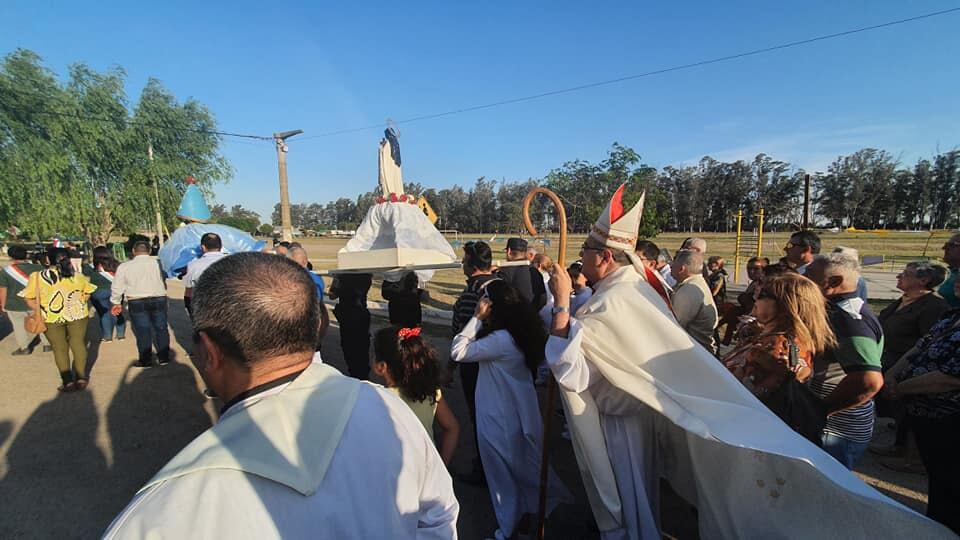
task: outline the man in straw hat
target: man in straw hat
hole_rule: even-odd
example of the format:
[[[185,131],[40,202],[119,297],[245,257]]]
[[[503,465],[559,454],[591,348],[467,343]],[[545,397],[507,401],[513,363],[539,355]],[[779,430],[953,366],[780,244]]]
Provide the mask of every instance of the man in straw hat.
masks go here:
[[[643,199],[627,211],[620,186],[582,246],[583,273],[595,286],[595,293],[573,316],[569,311],[570,279],[564,268],[555,265],[550,283],[555,299],[546,357],[560,388],[585,489],[603,538],[659,538],[659,480],[663,476],[680,496],[698,508],[697,520],[701,536],[713,538],[820,537],[875,538],[878,523],[884,523],[882,536],[910,535],[928,537],[950,537],[949,531],[881,495],[848,471],[845,467],[793,431],[731,376],[709,351],[698,345],[678,324],[667,303],[646,280],[641,261],[634,252]]]

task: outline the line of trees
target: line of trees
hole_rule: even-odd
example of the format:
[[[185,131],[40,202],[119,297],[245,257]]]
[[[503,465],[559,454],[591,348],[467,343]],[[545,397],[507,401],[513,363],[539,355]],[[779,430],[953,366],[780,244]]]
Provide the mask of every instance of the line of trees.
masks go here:
[[[458,185],[443,189],[426,189],[417,182],[405,184],[406,193],[424,196],[439,215],[439,228],[476,232],[517,233],[522,230],[520,201],[533,186],[542,185],[555,191],[565,203],[570,231],[587,232],[620,183],[628,183],[628,204],[632,204],[643,190],[647,194],[640,234],[650,237],[661,231],[728,232],[735,228],[737,212],[742,209],[745,229],[756,228],[759,209],[764,209],[765,227],[773,229],[794,227],[802,222],[804,178],[808,172],[762,153],[750,161],[722,162],[707,156],[694,165],[664,167],[661,171],[642,163],[640,156],[630,148],[614,143],[605,160],[595,163],[579,160],[565,163],[542,178],[516,182],[496,181],[481,176],[467,189]],[[943,152],[908,167],[897,162],[888,151],[866,148],[847,156],[840,156],[823,172],[812,172],[814,222],[820,226],[899,229],[946,228],[960,225],[960,151]],[[317,203],[292,205],[293,226],[311,230],[355,228],[378,196],[372,191],[359,195],[356,200],[341,198],[323,205]],[[539,198],[532,209],[532,220],[547,230],[557,227],[547,203]],[[272,214],[273,225],[280,225],[279,203]]]

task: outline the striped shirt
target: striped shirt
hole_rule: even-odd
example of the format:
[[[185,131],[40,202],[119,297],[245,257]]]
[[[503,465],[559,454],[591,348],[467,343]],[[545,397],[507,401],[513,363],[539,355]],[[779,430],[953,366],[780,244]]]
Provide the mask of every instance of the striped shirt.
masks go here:
[[[467,281],[467,285],[454,305],[452,321],[452,327],[453,335],[457,335],[473,316],[477,305],[481,296],[483,286],[490,281],[499,278],[492,274],[483,274],[471,277]]]
[[[826,351],[814,360],[814,372],[810,382],[810,389],[821,398],[826,398],[849,373],[865,371],[881,371],[881,356],[883,348],[883,334],[880,322],[863,300],[855,292],[830,297],[828,304],[829,320],[838,342],[835,348]],[[824,432],[858,443],[869,443],[872,437],[874,417],[874,404],[872,399],[862,405],[842,410],[828,417]]]

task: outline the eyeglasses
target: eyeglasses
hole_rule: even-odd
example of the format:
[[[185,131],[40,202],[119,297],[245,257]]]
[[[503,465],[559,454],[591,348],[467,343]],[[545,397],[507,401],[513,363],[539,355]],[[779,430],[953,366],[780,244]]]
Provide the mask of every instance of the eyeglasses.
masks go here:
[[[750,265],[746,268],[749,270],[762,270],[764,267],[761,265]]]
[[[768,299],[775,300],[776,296],[770,292],[765,290],[761,289],[758,294],[757,297],[759,299]]]

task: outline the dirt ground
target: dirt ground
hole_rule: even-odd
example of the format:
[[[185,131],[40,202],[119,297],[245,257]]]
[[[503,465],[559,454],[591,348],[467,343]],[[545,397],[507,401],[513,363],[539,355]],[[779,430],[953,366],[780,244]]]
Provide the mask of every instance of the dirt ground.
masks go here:
[[[93,538],[98,536],[145,482],[194,437],[212,424],[220,404],[203,396],[204,385],[189,362],[191,328],[182,304],[182,285],[171,280],[169,317],[176,360],[167,366],[144,370],[132,367],[136,354],[132,330],[126,340],[99,344],[99,325],[92,318],[88,334],[91,343],[92,383],[86,392],[57,394],[58,378],[51,353],[36,351],[31,357],[10,357],[15,345],[11,335],[0,342],[0,538]],[[570,443],[554,433],[552,462],[577,500],[557,510],[548,525],[548,538],[596,538]],[[891,472],[869,454],[859,471],[866,482],[921,512],[926,502],[924,476]],[[462,507],[458,526],[461,537],[469,540],[491,536],[496,526],[486,489],[455,480],[455,488]],[[695,512],[665,488],[662,516],[665,538],[697,538]],[[467,473],[476,449],[459,381],[445,393],[462,426],[461,442],[451,468],[455,473]],[[335,322],[322,347],[325,361],[343,370],[338,331]],[[451,339],[446,327],[427,325],[427,333],[445,360]],[[450,276],[439,283],[454,294],[462,285],[462,277]],[[8,319],[1,317],[0,338],[10,333]],[[203,501],[203,504],[231,504],[227,501]],[[374,319],[374,329],[386,323],[381,319]],[[880,437],[890,437],[890,430],[881,430]]]

